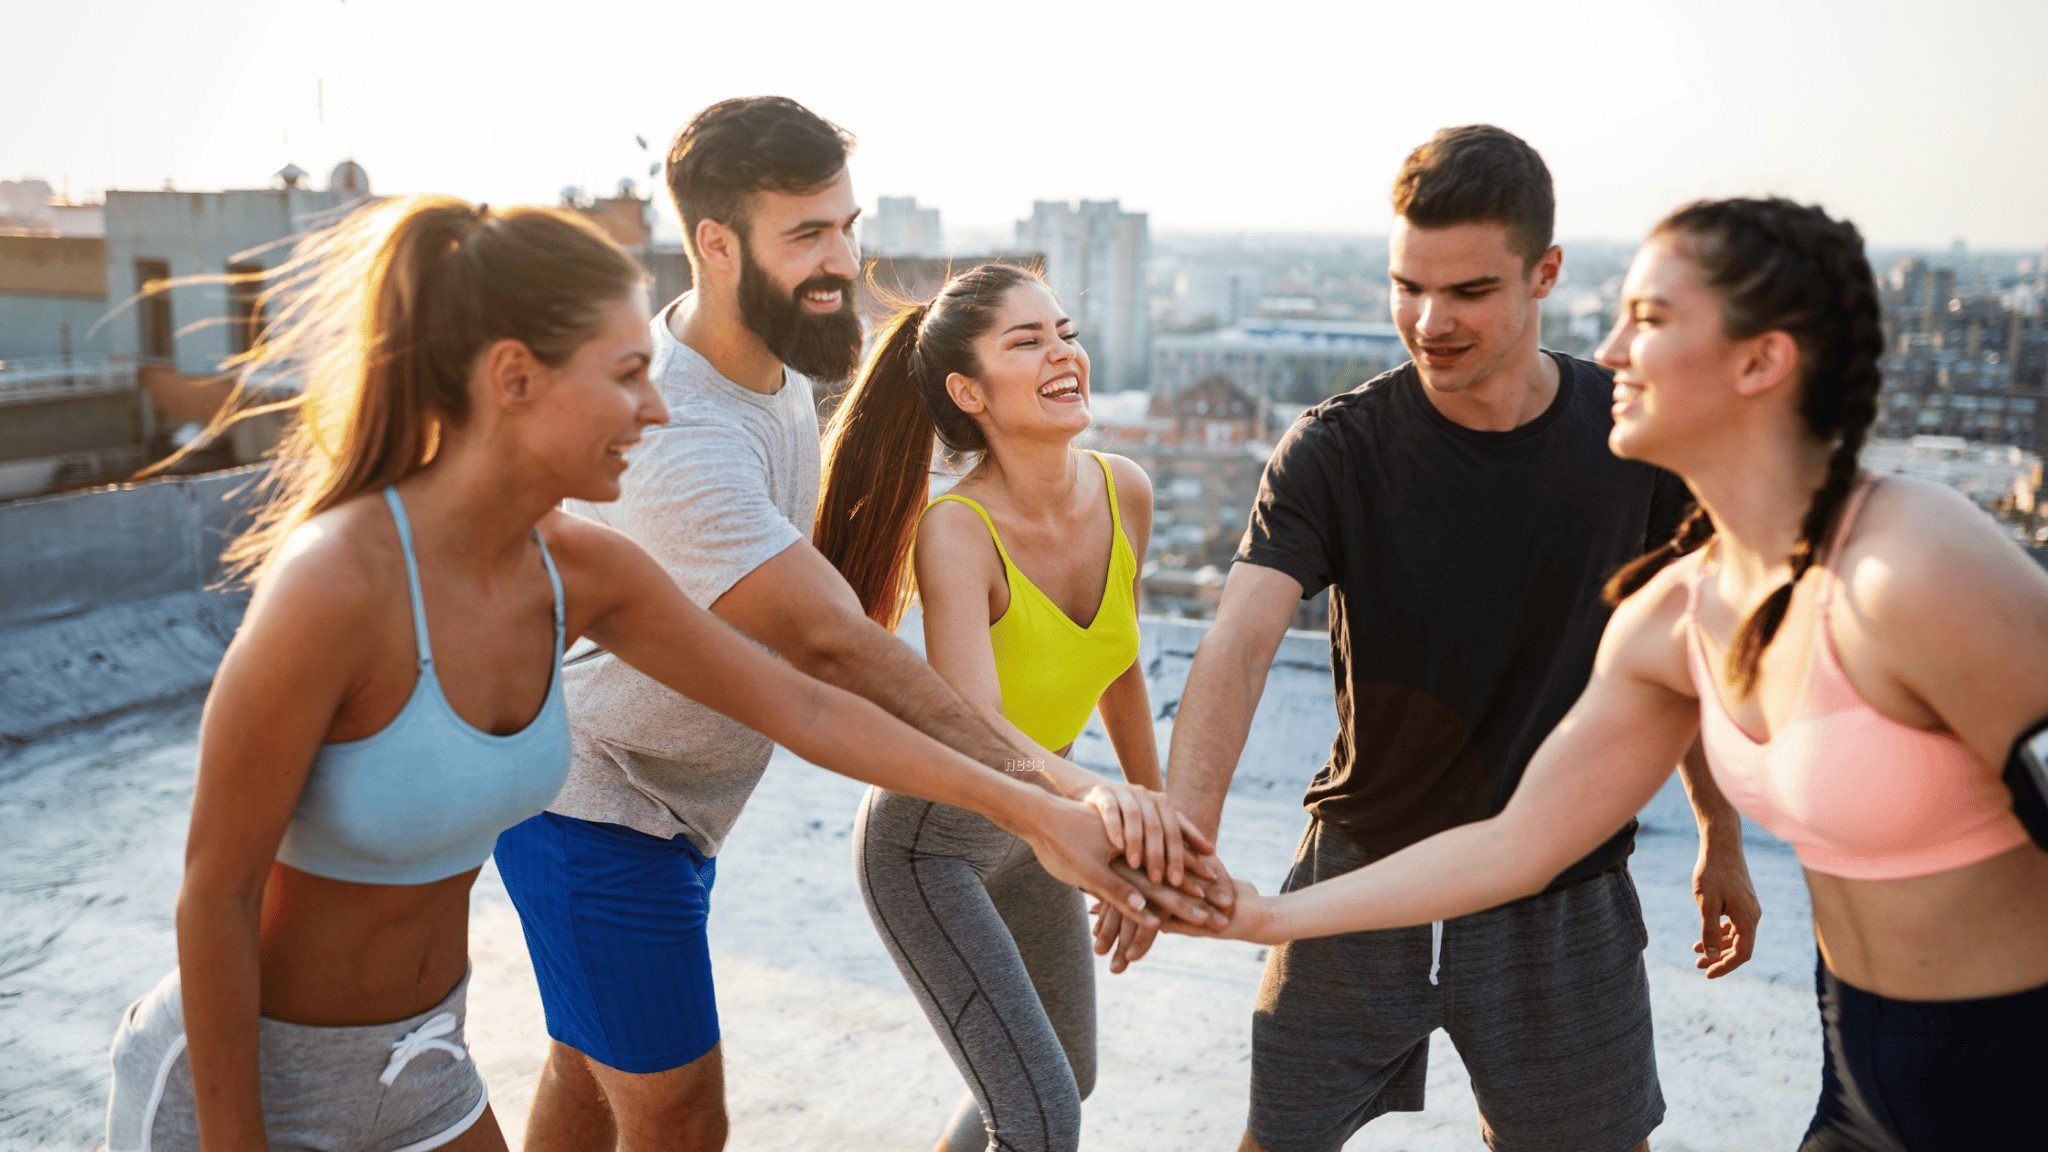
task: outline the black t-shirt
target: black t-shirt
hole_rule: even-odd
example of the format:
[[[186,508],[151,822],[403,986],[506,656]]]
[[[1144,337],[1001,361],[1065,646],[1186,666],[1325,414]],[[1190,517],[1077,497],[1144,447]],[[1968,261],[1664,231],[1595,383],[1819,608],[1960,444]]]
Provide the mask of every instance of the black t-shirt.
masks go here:
[[[1498,814],[1518,784],[1528,761],[1586,686],[1608,611],[1599,598],[1604,581],[1622,564],[1669,538],[1689,496],[1670,473],[1618,458],[1609,450],[1611,375],[1593,363],[1551,352],[1561,371],[1554,402],[1533,421],[1507,432],[1472,431],[1446,418],[1431,404],[1411,363],[1305,412],[1281,441],[1268,465],[1237,559],[1289,574],[1309,596],[1330,586],[1331,653],[1339,727],[1329,760],[1306,791],[1307,809],[1377,857],[1449,828]],[[1613,866],[1633,851],[1634,823],[1557,878],[1553,890]]]

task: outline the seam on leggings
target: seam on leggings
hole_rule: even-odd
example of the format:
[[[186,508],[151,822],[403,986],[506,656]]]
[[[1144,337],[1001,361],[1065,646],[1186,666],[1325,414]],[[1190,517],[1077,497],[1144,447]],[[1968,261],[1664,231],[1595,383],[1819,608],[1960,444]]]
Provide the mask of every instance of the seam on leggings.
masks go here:
[[[1014,1037],[988,997],[976,971],[968,961],[942,919],[935,913],[917,866],[919,846],[929,818],[936,805],[927,800],[913,833],[909,847],[909,870],[911,879],[929,918],[941,937],[954,952],[975,991],[988,1005],[992,1016],[1011,1048],[1013,1057],[1022,1071],[1025,1085],[1029,1090],[1040,1120],[1042,1140],[1050,1141],[1050,1125],[1045,1113],[1044,1102],[1032,1077],[1029,1065],[1015,1044]],[[989,1122],[1000,1122],[994,1114],[994,1095],[989,1092],[979,1070],[968,1060],[968,1068],[990,1109]],[[907,961],[933,1000],[938,1001],[931,983],[917,967],[914,961]],[[965,1054],[968,1050],[955,1024],[949,1023],[948,1027],[958,1048]],[[892,939],[897,939],[892,929]],[[942,1008],[941,1018],[946,1017]],[[905,950],[906,960],[910,954]],[[864,870],[867,863],[864,855]]]
[[[876,919],[911,973],[935,1004],[939,1002],[932,983],[924,974],[911,950],[904,946],[902,939],[890,923],[881,901],[874,901]],[[860,854],[862,873],[871,893],[877,890],[872,873],[872,863],[865,847],[866,833],[863,829],[863,850]],[[973,1063],[968,1061],[968,1074],[973,1077],[983,1099],[992,1098]],[[931,801],[924,801],[925,807],[917,828],[921,834],[924,818],[928,816],[933,805]],[[957,1046],[966,1051],[954,1026],[949,1020],[947,1026]],[[914,847],[908,865],[914,884],[916,882]],[[867,809],[869,821],[876,819],[872,794]],[[941,1004],[939,1014],[942,1020],[946,1018],[946,1012]]]
[[[928,914],[949,947],[953,949],[976,992],[988,1007],[992,1018],[1000,1029],[1022,1074],[1025,1085],[1029,1090],[1040,1121],[1042,1142],[1050,1144],[1050,1123],[1030,1066],[1016,1044],[1013,1034],[997,1009],[995,1001],[988,996],[976,970],[967,960],[964,953],[948,928],[932,907],[916,864],[916,853],[932,809],[930,805],[921,816],[912,841],[911,875]],[[984,879],[982,885],[986,895],[987,885]]]
[[[455,1124],[433,1136],[392,1150],[390,1152],[427,1152],[451,1142],[461,1136],[477,1122],[489,1105],[488,1089],[484,1086],[476,1103],[466,1115]]]
[[[953,1014],[948,1020],[949,1028],[957,1028],[973,1004],[983,999],[982,992],[978,989],[968,996],[957,1013]]]

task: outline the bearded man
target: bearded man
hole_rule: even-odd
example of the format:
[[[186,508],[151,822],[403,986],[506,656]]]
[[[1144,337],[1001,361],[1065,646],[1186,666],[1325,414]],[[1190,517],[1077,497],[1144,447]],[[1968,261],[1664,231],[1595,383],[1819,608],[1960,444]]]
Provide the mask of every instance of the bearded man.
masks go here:
[[[858,694],[993,771],[1029,758],[994,732],[910,649],[866,617],[854,592],[809,542],[819,487],[819,432],[811,382],[844,380],[859,359],[862,331],[850,297],[860,264],[853,226],[859,213],[846,167],[851,137],[795,102],[776,96],[728,100],[702,111],[675,138],[666,177],[683,223],[695,286],[653,317],[650,375],[671,413],[635,450],[617,502],[569,509],[627,533],[657,558],[691,599],[816,677]],[[773,753],[769,739],[658,684],[603,651],[580,644],[563,668],[573,730],[571,776],[550,809],[500,836],[495,859],[522,921],[552,1040],[524,1137],[528,1152],[723,1148],[727,1131],[723,1070],[706,927],[717,853]],[[1019,831],[1054,875],[1123,904],[1141,894],[1165,911],[1194,907],[1184,896],[1110,873],[1111,848],[1093,808],[1050,796]]]

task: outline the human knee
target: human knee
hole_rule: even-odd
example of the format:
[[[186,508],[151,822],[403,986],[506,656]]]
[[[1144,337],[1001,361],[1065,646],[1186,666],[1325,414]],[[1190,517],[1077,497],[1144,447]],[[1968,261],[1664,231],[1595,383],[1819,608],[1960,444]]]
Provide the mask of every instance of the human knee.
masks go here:
[[[631,1117],[615,1114],[618,1123],[620,1152],[723,1152],[728,1138],[729,1124],[722,1100],[676,1101],[673,1106],[650,1112],[643,1111]]]
[[[653,1074],[627,1074],[607,1070],[599,1075],[617,1127],[620,1146],[624,1152],[719,1152],[725,1147],[728,1131],[721,1060],[716,1050],[688,1066]]]

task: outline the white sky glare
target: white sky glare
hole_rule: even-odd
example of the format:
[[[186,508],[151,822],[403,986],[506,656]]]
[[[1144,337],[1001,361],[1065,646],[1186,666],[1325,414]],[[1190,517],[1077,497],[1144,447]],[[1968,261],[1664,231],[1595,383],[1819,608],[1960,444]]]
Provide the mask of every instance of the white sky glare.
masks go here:
[[[2038,249],[2048,244],[2048,4],[2039,0],[1610,2],[1141,4],[805,3],[458,0],[266,0],[83,2],[0,2],[0,178],[43,177],[81,197],[107,187],[260,187],[288,160],[316,174],[353,154],[381,192],[440,190],[494,202],[553,201],[566,184],[602,190],[658,161],[672,132],[697,109],[723,96],[775,92],[792,96],[859,135],[854,172],[858,195],[914,194],[956,226],[1005,224],[1039,198],[1116,197],[1164,230],[1379,232],[1387,222],[1386,188],[1402,156],[1439,126],[1487,120],[1521,134],[1545,154],[1558,183],[1560,235],[1633,239],[1677,203],[1703,195],[1774,192],[1826,203],[1880,244]]]

